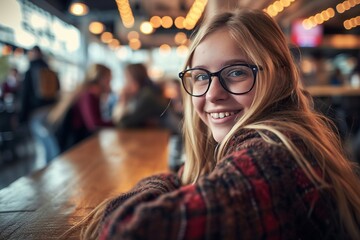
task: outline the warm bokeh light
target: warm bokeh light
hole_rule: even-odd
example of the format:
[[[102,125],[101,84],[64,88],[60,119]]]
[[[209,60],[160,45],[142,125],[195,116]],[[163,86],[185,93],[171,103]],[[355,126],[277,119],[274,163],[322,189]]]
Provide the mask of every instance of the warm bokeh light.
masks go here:
[[[329,8],[325,10],[312,16],[308,18],[303,20],[303,27],[308,30],[318,25],[322,24],[335,16],[335,11],[333,8]]]
[[[359,46],[359,42],[357,37],[353,35],[347,34],[349,35],[343,34],[334,34],[336,35],[332,35],[330,39],[331,45],[335,48],[344,48],[353,49],[358,47]]]
[[[126,28],[130,28],[134,26],[135,21],[131,8],[131,7],[128,0],[116,0],[116,5],[117,3],[119,13],[123,24]]]
[[[74,15],[78,16],[82,16],[86,15],[89,11],[88,6],[86,4],[79,2],[75,2],[71,4],[69,8],[69,12]]]
[[[152,66],[151,66],[148,71],[148,75],[149,73],[150,78],[155,80],[163,78],[165,74],[164,75],[164,70],[158,67]]]
[[[176,18],[174,22],[175,26],[179,29],[183,29],[184,27],[183,21],[184,23],[185,18],[181,16],[180,16]]]
[[[193,29],[200,18],[206,6],[208,1],[206,0],[195,0],[189,11],[186,16],[184,22],[183,20],[183,25],[185,29],[189,30]]]
[[[108,32],[104,32],[102,33],[100,38],[102,42],[107,43],[109,43],[113,38],[113,37],[112,33]]]
[[[150,22],[149,21],[145,21],[141,23],[140,27],[140,31],[144,34],[149,34],[153,33],[154,29]]]
[[[161,20],[162,20],[162,27],[164,28],[168,28],[172,27],[173,23],[173,22],[172,18],[168,16],[163,16]]]
[[[359,4],[360,4],[360,0],[347,0],[343,2],[338,4],[336,7],[336,11],[341,14],[341,13],[345,13],[343,12],[347,11],[352,8]]]
[[[150,22],[153,28],[159,28],[162,24],[162,19],[158,16],[154,16],[150,18]]]
[[[187,41],[187,37],[185,33],[183,32],[180,32],[176,33],[176,34],[174,38],[175,43],[178,45],[185,45]]]
[[[110,48],[114,50],[115,49],[117,49],[120,45],[120,41],[117,39],[112,39],[108,44]]]
[[[359,16],[352,18],[344,21],[343,24],[345,28],[345,29],[349,30],[356,27],[360,26],[360,16]]]
[[[301,63],[301,69],[304,75],[305,74],[310,74],[316,70],[312,60],[305,57],[304,57],[302,62]]]
[[[297,0],[280,0],[276,1],[271,4],[266,8],[263,10],[266,12],[272,17],[274,17],[283,11],[284,11],[284,9],[288,7],[296,1]]]
[[[167,44],[163,44],[159,47],[159,51],[161,55],[169,55],[171,51],[171,47]]]
[[[184,45],[181,45],[177,47],[176,51],[179,56],[183,56],[187,55],[189,50],[188,47]]]
[[[98,34],[102,33],[105,29],[105,27],[103,23],[96,21],[92,22],[89,25],[89,31],[94,34]]]
[[[127,35],[128,40],[130,41],[132,39],[139,39],[139,33],[135,31],[130,31]]]
[[[141,48],[141,43],[139,39],[134,39],[136,38],[129,40],[129,47],[134,50],[137,50]]]
[[[6,56],[11,54],[12,52],[12,47],[8,45],[5,45],[2,49],[2,51],[1,52],[3,56]]]

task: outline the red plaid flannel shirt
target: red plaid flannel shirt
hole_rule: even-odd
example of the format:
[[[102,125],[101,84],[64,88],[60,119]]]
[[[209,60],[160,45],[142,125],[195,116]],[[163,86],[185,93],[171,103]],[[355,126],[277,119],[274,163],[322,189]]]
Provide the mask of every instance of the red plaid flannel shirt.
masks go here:
[[[174,174],[161,174],[144,179],[137,184],[131,191],[116,198],[108,205],[104,215],[104,221],[99,235],[101,239],[217,239],[345,239],[338,221],[338,214],[330,194],[325,191],[319,191],[306,176],[288,151],[280,144],[271,144],[265,141],[253,130],[234,138],[228,151],[228,155],[219,163],[211,173],[200,178],[195,184],[182,186],[178,177]],[[313,168],[318,169],[316,163],[312,161]]]

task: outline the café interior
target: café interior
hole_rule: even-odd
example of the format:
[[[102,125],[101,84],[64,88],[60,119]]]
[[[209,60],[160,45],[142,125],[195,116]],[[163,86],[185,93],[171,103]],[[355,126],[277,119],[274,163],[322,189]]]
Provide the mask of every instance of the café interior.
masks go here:
[[[35,44],[41,48],[50,66],[58,75],[62,94],[70,93],[84,80],[86,67],[93,63],[102,63],[112,70],[111,91],[118,92],[124,84],[124,67],[130,63],[144,63],[147,67],[150,78],[163,86],[169,99],[178,94],[170,82],[179,81],[178,74],[183,68],[193,34],[204,19],[212,14],[237,7],[244,8],[262,9],[275,19],[285,34],[301,74],[303,86],[312,95],[316,108],[334,120],[349,158],[360,162],[360,0],[329,0],[325,1],[303,0],[267,0],[261,1],[241,0],[123,0],[80,1],[72,0],[1,0],[0,5],[0,84],[4,84],[11,69],[17,68],[19,85],[29,67],[28,52]],[[9,201],[17,198],[17,193],[24,193],[31,211],[31,198],[41,198],[43,214],[51,215],[57,212],[49,199],[57,196],[59,206],[68,200],[68,211],[49,224],[59,234],[66,228],[55,227],[56,223],[64,220],[72,222],[79,218],[87,211],[70,208],[85,198],[89,205],[100,202],[99,196],[92,196],[89,189],[99,190],[105,195],[130,189],[139,179],[157,172],[168,171],[171,165],[169,158],[178,158],[177,161],[186,161],[178,145],[179,139],[168,136],[167,132],[148,130],[136,130],[133,134],[112,129],[106,129],[63,152],[49,162],[44,159],[46,148],[34,140],[26,124],[18,120],[19,108],[16,94],[7,94],[0,89],[0,208],[11,207]],[[29,220],[23,219],[15,226],[0,220],[6,225],[0,235],[18,239],[44,223],[39,220],[27,225],[19,232],[16,227]],[[157,161],[140,162],[142,158],[157,159]],[[83,190],[75,194],[74,188]],[[33,236],[44,234],[38,231]]]

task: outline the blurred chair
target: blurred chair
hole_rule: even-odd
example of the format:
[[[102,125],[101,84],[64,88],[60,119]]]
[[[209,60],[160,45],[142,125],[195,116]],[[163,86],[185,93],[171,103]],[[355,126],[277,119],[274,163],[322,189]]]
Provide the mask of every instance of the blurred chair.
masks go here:
[[[17,158],[16,147],[16,143],[15,132],[17,120],[16,122],[16,116],[15,112],[11,111],[11,109],[7,109],[6,105],[2,103],[0,103],[0,156],[0,163],[7,162],[5,161],[10,161]]]

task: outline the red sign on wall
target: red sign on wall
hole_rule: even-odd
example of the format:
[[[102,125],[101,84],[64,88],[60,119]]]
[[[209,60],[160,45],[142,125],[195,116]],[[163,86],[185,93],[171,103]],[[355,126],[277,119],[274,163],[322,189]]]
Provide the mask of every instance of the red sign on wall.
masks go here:
[[[323,35],[323,27],[322,25],[318,25],[310,29],[305,29],[302,23],[304,21],[300,19],[293,22],[291,30],[291,41],[295,44],[301,47],[315,47],[320,45],[322,41]]]

